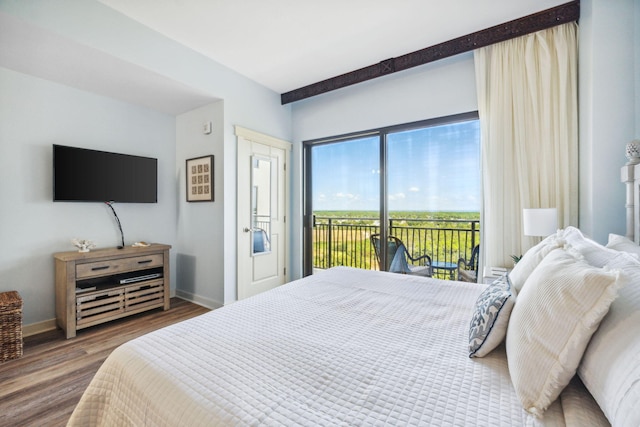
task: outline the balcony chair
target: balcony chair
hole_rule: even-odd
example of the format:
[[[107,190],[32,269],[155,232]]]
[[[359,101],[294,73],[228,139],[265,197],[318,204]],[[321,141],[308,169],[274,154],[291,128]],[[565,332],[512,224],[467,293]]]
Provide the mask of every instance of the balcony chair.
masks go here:
[[[477,283],[478,278],[479,250],[479,245],[476,245],[473,249],[469,261],[467,261],[463,258],[458,259],[457,279],[460,281]]]
[[[433,275],[433,269],[430,255],[413,256],[409,254],[405,246],[401,240],[394,236],[388,236],[387,241],[387,256],[386,271],[397,273],[423,276],[430,277]],[[370,237],[381,270],[383,270],[381,261],[380,238],[380,234],[374,234]]]
[[[265,230],[260,228],[254,228],[253,231],[253,253],[259,253],[266,252],[270,251],[270,241],[268,236]]]

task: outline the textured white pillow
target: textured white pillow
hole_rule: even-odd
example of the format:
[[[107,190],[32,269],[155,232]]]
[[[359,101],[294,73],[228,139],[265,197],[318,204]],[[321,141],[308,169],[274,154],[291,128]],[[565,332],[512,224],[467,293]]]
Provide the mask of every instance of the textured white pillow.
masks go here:
[[[505,274],[494,281],[481,293],[476,302],[470,326],[469,339],[469,357],[482,357],[486,355],[501,343],[505,338],[510,315],[515,301],[515,294],[507,274]]]
[[[508,327],[506,345],[509,370],[517,394],[525,410],[539,417],[557,397],[574,375],[587,344],[609,307],[623,281],[617,271],[610,271],[588,265],[579,255],[570,250],[555,249],[544,258],[528,278],[513,309]]]
[[[633,254],[619,252],[608,261],[607,267],[620,270],[629,280],[628,285],[620,289],[618,298],[612,303],[609,311],[592,337],[578,369],[578,374],[611,423],[616,426],[640,426],[640,263]]]
[[[580,380],[578,376],[574,376],[567,387],[562,392],[560,396],[561,404],[566,426],[581,427],[611,427],[611,425],[598,404]]]
[[[520,261],[514,266],[513,270],[509,273],[509,277],[514,288],[519,293],[528,277],[547,254],[554,249],[558,248],[564,244],[564,240],[558,236],[562,233],[562,229],[557,233],[547,237],[538,244],[531,248],[525,253]]]
[[[570,226],[558,232],[559,238],[563,239],[573,249],[579,252],[590,265],[597,267],[603,267],[612,259],[619,255],[619,251],[613,249],[607,248],[591,239],[585,237],[579,229]]]
[[[611,233],[609,236],[608,242],[606,246],[607,248],[614,249],[620,251],[628,252],[637,256],[640,256],[640,246],[631,240],[624,236],[619,235]]]

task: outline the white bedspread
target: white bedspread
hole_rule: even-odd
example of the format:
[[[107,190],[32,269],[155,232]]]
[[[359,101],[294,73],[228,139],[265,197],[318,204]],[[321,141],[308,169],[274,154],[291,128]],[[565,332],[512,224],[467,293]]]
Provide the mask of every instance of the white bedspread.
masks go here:
[[[523,412],[511,383],[503,346],[481,359],[468,358],[468,329],[474,303],[484,286],[340,267],[335,268],[136,339],[116,349],[97,373],[70,420],[70,426],[113,426],[314,425],[510,426],[526,425],[565,426],[559,398],[540,421]]]

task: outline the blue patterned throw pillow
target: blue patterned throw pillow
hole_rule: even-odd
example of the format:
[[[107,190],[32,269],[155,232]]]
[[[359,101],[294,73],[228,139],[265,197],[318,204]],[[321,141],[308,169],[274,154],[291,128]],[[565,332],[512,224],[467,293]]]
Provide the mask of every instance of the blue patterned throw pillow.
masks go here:
[[[474,313],[470,324],[469,341],[469,357],[482,357],[486,355],[501,343],[505,338],[510,315],[515,302],[515,292],[507,273],[493,282],[481,293],[476,302]]]

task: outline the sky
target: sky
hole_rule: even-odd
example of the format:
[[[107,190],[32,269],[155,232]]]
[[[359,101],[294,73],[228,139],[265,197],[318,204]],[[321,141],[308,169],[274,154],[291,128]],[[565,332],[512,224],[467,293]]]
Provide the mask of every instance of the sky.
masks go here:
[[[480,211],[480,137],[479,120],[470,121],[388,134],[387,156],[388,160],[388,198],[390,211]],[[359,139],[317,146],[312,148],[312,192],[313,210],[378,210],[380,181],[379,136],[373,136]]]

